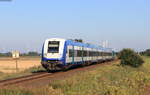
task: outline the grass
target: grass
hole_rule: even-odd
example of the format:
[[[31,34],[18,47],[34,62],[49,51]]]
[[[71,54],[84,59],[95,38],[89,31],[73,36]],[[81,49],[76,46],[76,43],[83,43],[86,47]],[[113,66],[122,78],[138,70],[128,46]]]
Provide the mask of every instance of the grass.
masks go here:
[[[0,95],[65,95],[63,94],[62,94],[61,90],[56,90],[51,87],[46,87],[38,89],[34,88],[36,89],[29,88],[31,89],[25,88],[27,89],[21,88],[12,87],[10,88],[1,88],[0,91]]]
[[[24,89],[14,88],[12,89],[9,88],[5,89],[0,89],[0,95],[33,95],[33,93]]]
[[[141,67],[137,68],[133,68],[128,66],[121,67],[118,63],[113,63],[115,64],[100,67],[92,71],[81,73],[64,80],[55,81],[49,84],[55,89],[61,89],[64,94],[67,95],[143,95],[144,86],[146,85],[150,85],[149,83],[150,81],[150,58],[145,58],[144,56],[145,64]]]
[[[129,66],[125,66],[123,67],[119,65],[119,62],[114,63],[111,65],[107,65],[99,67],[94,70],[93,70],[86,72],[77,73],[77,74],[64,80],[59,80],[51,82],[49,85],[43,88],[29,89],[30,90],[24,89],[19,89],[21,88],[15,89],[9,88],[8,90],[4,89],[1,89],[0,91],[0,95],[44,95],[144,95],[144,87],[150,85],[150,58],[148,57],[143,57],[144,61],[145,59],[145,64],[142,66],[138,68],[133,68]],[[16,93],[20,93],[20,91],[24,94],[14,94],[16,91]],[[9,93],[10,94],[5,94],[5,92]]]
[[[23,71],[15,73],[6,73],[0,72],[0,80],[8,79],[13,78],[24,76],[34,74],[32,73],[36,73],[41,72],[46,70],[42,67],[40,66],[38,67],[32,67]]]

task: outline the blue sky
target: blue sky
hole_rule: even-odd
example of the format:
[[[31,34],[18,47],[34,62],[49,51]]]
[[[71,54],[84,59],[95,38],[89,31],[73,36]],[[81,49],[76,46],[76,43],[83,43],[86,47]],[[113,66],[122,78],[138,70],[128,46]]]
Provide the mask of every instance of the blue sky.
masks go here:
[[[0,52],[5,52],[13,50],[19,50],[22,52],[32,51],[32,50],[41,52],[40,51],[43,43],[45,39],[50,38],[56,37],[70,39],[78,38],[82,38],[85,42],[92,43],[98,45],[102,43],[102,41],[108,40],[109,44],[109,47],[115,48],[117,50],[124,48],[133,48],[137,50],[141,50],[145,49],[150,48],[150,37],[149,39],[150,33],[150,0],[12,0],[12,2],[0,2]]]

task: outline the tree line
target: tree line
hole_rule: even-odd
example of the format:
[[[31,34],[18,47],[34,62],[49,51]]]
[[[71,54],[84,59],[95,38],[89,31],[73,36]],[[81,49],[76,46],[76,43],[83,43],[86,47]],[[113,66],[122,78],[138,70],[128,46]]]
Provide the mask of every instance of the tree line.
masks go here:
[[[140,52],[141,55],[146,56],[150,56],[150,49],[148,49],[142,52]]]
[[[41,53],[35,52],[36,51],[31,51],[27,53],[21,53],[20,56],[41,56]],[[148,49],[139,53],[141,54],[139,55],[146,56],[150,56],[150,49]],[[6,52],[8,53],[0,53],[0,57],[11,57],[12,55],[12,53],[10,52]],[[116,52],[116,54],[117,56],[119,52]],[[83,42],[82,40],[81,42]]]
[[[32,51],[31,51],[27,53],[20,53],[20,56],[41,56],[41,53],[36,52]],[[0,53],[0,57],[11,57],[12,55],[12,53],[10,52],[6,52],[8,53]]]

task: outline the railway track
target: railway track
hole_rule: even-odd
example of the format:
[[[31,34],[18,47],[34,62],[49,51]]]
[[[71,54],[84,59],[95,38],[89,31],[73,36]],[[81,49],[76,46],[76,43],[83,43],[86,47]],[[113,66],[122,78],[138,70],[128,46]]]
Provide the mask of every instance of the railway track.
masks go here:
[[[32,80],[41,78],[51,75],[51,73],[43,72],[41,73],[35,74],[21,77],[11,79],[3,80],[0,81],[0,87],[5,86],[7,86],[15,84],[21,83]]]
[[[17,78],[9,79],[5,80],[1,80],[0,83],[0,87],[5,87],[15,85],[25,87],[40,87],[46,85],[50,82],[54,80],[58,80],[66,78],[71,76],[79,72],[81,72],[91,70],[97,68],[98,66],[109,65],[113,62],[117,61],[119,60],[113,60],[115,61],[106,62],[99,64],[95,64],[81,68],[72,69],[65,72],[61,72],[60,70],[60,72],[50,73],[44,72],[31,75],[27,76],[25,76]]]

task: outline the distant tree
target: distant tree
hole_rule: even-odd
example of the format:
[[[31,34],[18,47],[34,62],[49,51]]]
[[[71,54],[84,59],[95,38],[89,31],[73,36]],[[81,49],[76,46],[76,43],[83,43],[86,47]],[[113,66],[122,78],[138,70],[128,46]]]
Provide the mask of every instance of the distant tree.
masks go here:
[[[150,56],[150,49],[145,50],[147,51],[140,52],[140,54],[146,56]]]
[[[83,40],[81,39],[75,39],[76,42],[80,42],[83,43]]]
[[[12,53],[10,52],[6,53],[5,52],[6,56],[12,56]]]
[[[4,54],[2,53],[0,53],[0,57],[4,57]]]
[[[134,50],[130,49],[123,49],[118,55],[118,56],[121,60],[121,64],[124,65],[129,65],[133,67],[137,67],[141,66],[144,62],[142,58],[141,59],[140,55],[137,54]]]
[[[27,56],[29,54],[27,53],[21,53],[20,56]]]
[[[38,52],[30,52],[26,55],[31,56],[39,56]]]
[[[31,51],[32,52],[25,53],[21,53],[20,56],[40,56],[42,55],[37,52]],[[12,53],[10,52],[6,52],[8,53],[0,53],[0,57],[11,57],[12,55]]]
[[[8,53],[0,53],[0,57],[8,57],[12,56],[11,52],[6,52]]]
[[[150,49],[147,49],[145,52],[146,56],[150,56]]]

